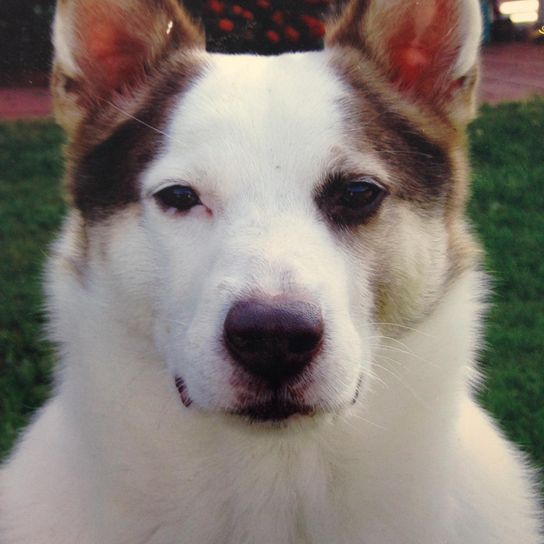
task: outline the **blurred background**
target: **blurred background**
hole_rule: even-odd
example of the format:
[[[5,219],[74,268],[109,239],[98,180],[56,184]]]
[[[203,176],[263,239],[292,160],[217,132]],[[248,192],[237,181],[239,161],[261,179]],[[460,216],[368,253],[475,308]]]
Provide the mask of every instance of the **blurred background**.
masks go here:
[[[473,167],[473,184],[469,215],[487,251],[486,267],[493,276],[494,295],[486,329],[486,348],[480,357],[487,384],[479,392],[481,402],[498,420],[506,433],[522,447],[537,466],[544,467],[544,249],[544,0],[480,0],[485,27],[482,61],[481,109],[479,118],[470,126],[470,150]],[[0,458],[9,451],[19,431],[50,393],[55,356],[53,347],[44,339],[45,310],[40,278],[48,247],[60,225],[65,209],[61,190],[63,134],[50,118],[51,100],[47,86],[51,55],[50,32],[55,0],[0,0],[0,343]],[[271,54],[292,50],[319,49],[322,44],[324,12],[331,8],[329,0],[187,0],[185,4],[206,28],[209,50]]]
[[[293,50],[319,49],[323,33],[322,15],[332,5],[332,0],[189,0],[184,3],[195,17],[202,20],[206,28],[209,50],[232,52],[254,52],[270,54]],[[50,32],[55,0],[1,0],[0,5],[0,41],[2,45],[0,59],[0,87],[47,88],[51,55]],[[536,44],[544,42],[544,0],[480,0],[484,23],[484,52],[493,62],[493,69],[497,72],[497,59],[509,66],[502,82],[513,83],[511,93],[516,93],[515,66],[521,71],[525,70],[523,63],[525,57],[544,56],[544,48],[536,48]],[[530,71],[521,78],[530,91],[544,92],[541,73],[539,79]],[[23,114],[16,106],[8,108],[9,94],[0,97],[3,103],[1,115],[15,117]],[[41,108],[48,108],[45,95]],[[35,113],[46,113],[41,109]]]

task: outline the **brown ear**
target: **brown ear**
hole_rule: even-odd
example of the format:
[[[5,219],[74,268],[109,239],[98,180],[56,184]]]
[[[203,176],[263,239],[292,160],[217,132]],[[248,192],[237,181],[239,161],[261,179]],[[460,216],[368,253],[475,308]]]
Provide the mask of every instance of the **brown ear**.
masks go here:
[[[73,131],[82,115],[91,103],[110,98],[115,94],[131,96],[145,80],[148,73],[173,51],[180,48],[191,48],[204,47],[204,37],[199,27],[192,22],[186,13],[175,0],[58,0],[54,26],[54,41],[55,51],[52,84],[56,117],[69,133]]]
[[[477,79],[477,61],[481,31],[481,19],[478,0],[350,0],[337,19],[328,25],[325,44],[329,47],[340,46],[357,48],[373,59],[382,69],[392,84],[404,94],[414,100],[446,111],[454,120],[465,122],[472,117],[475,84]]]

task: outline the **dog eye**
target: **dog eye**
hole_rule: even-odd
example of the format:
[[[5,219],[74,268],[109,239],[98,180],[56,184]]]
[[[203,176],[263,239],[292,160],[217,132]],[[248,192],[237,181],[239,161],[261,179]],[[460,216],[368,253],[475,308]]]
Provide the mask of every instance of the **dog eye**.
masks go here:
[[[171,185],[157,192],[153,196],[160,206],[166,209],[174,209],[180,211],[187,211],[195,206],[201,204],[200,200],[196,192],[190,186],[176,185]]]
[[[319,206],[333,222],[341,226],[353,226],[364,223],[376,212],[387,193],[371,176],[364,176],[359,179],[347,182],[343,179],[338,178],[330,180],[318,200]]]

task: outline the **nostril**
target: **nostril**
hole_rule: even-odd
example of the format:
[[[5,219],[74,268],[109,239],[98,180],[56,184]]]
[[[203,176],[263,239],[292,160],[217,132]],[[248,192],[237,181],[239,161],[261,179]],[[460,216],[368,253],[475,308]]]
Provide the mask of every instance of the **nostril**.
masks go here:
[[[238,331],[231,332],[227,334],[230,341],[240,350],[244,350],[250,352],[257,352],[261,350],[263,345],[266,340],[266,336],[260,333],[256,333],[253,331],[236,330]]]
[[[285,297],[274,297],[239,301],[229,310],[224,325],[225,345],[235,361],[251,373],[272,381],[277,384],[298,373],[309,364],[321,346],[323,335],[323,323],[319,306],[305,301],[295,300]]]
[[[322,333],[313,332],[311,333],[300,333],[292,338],[289,343],[289,351],[293,353],[298,354],[305,353],[313,350],[321,343]]]

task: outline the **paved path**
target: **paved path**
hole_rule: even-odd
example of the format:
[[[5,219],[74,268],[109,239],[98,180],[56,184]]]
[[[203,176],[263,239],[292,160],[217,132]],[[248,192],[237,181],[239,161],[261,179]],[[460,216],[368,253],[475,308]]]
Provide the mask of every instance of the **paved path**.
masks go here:
[[[48,88],[0,88],[0,120],[12,120],[23,119],[44,118],[51,115],[51,97]]]
[[[503,101],[521,100],[535,94],[544,95],[544,45],[519,43],[497,44],[483,48],[483,73],[480,96],[482,102],[497,103]],[[9,120],[21,119],[44,118],[50,116],[51,108],[51,98],[48,90],[44,88],[0,88],[0,119]]]
[[[482,59],[483,76],[480,91],[480,98],[482,102],[496,103],[503,101],[521,100],[533,94],[544,96],[544,44],[511,43],[513,44],[496,44],[484,47]]]

